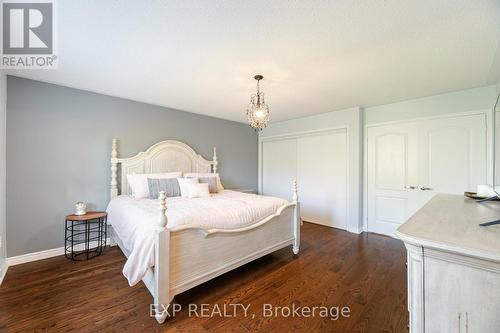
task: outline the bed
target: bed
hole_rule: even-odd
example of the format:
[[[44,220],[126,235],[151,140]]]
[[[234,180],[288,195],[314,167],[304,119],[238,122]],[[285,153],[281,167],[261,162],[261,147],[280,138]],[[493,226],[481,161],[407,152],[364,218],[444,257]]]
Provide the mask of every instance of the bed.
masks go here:
[[[299,252],[301,219],[296,181],[291,185],[292,201],[225,190],[205,200],[169,198],[162,191],[156,201],[137,199],[132,198],[127,180],[127,174],[175,172],[192,173],[217,173],[218,168],[217,151],[214,147],[212,160],[207,160],[184,143],[172,140],[162,141],[130,158],[118,158],[117,138],[112,140],[111,163],[110,203],[108,207],[109,220],[113,228],[112,243],[118,245],[127,258],[124,270],[128,275],[129,283],[134,284],[140,278],[153,296],[156,320],[162,324],[168,315],[167,309],[176,295],[251,261],[289,245],[296,256]],[[140,228],[137,221],[140,217],[141,221]]]

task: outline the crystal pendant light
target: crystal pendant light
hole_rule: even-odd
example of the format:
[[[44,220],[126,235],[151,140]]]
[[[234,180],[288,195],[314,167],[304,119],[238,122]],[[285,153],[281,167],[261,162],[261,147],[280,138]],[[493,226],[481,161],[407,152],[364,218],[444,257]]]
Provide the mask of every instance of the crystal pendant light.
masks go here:
[[[247,118],[250,126],[256,130],[261,130],[266,127],[270,119],[269,109],[264,100],[264,93],[260,91],[259,81],[263,79],[263,75],[255,75],[254,79],[257,80],[257,93],[251,96],[251,101],[247,109]]]

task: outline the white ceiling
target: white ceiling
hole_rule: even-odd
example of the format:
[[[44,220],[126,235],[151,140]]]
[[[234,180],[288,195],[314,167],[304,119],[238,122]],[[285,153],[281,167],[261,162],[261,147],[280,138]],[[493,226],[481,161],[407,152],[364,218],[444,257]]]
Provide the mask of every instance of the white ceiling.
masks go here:
[[[59,69],[55,70],[38,70],[10,72],[15,75],[130,99],[238,121],[245,121],[245,110],[255,86],[253,75],[259,73],[265,76],[262,86],[271,110],[272,120],[282,120],[355,106],[370,106],[495,83],[500,74],[500,0],[358,0],[313,1],[269,0],[265,1],[247,0],[218,1],[198,0],[158,1],[65,0],[58,2]]]

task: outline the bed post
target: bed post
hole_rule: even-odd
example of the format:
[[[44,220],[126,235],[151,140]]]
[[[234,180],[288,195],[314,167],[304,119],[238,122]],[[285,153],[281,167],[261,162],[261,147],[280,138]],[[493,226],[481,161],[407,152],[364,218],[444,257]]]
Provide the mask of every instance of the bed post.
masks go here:
[[[213,150],[213,167],[212,171],[214,174],[217,173],[218,162],[217,157],[216,151],[216,147],[214,147]]]
[[[154,279],[154,291],[155,317],[159,324],[164,322],[171,310],[169,306],[172,300],[170,293],[169,272],[169,262],[170,254],[169,250],[170,232],[167,226],[168,220],[165,213],[166,211],[166,193],[162,190],[159,194],[159,209],[160,213],[158,223],[160,230],[157,235],[155,243],[155,256]]]
[[[111,199],[117,196],[118,195],[117,180],[117,167],[118,163],[117,154],[117,139],[113,137],[112,141],[111,160],[111,174],[110,193],[110,197]]]
[[[167,196],[165,191],[160,191],[158,196],[159,204],[160,215],[159,216],[158,225],[159,227],[164,228],[167,226],[168,220],[165,213],[166,211]]]
[[[300,247],[300,231],[301,223],[300,210],[300,206],[297,189],[297,183],[295,179],[293,182],[293,198],[292,198],[294,205],[295,203],[294,212],[293,226],[294,230],[294,241],[292,250],[295,255],[298,255]]]

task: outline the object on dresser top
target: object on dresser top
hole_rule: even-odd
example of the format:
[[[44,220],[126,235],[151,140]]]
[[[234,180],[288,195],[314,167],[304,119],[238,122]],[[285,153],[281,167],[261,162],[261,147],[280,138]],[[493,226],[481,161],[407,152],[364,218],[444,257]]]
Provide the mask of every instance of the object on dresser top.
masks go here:
[[[130,187],[132,194],[135,198],[148,198],[150,194],[149,189],[148,182],[148,178],[160,179],[177,178],[182,176],[182,172],[170,172],[168,173],[158,173],[136,174],[129,174],[125,177],[127,177],[127,181]]]
[[[86,259],[86,260],[91,259],[101,254],[106,245],[107,231],[107,213],[100,211],[95,211],[80,215],[73,214],[65,217],[65,254],[66,258],[76,261]],[[83,256],[83,259],[78,258]]]
[[[479,200],[486,199],[490,197],[479,195],[478,193],[474,192],[464,192],[464,196],[472,199]],[[491,199],[494,201],[500,201],[500,198],[495,198],[497,199]]]
[[[185,173],[184,176],[186,178],[200,178],[198,179],[205,178],[215,178],[216,180],[216,191],[211,193],[220,192],[224,190],[224,188],[221,182],[220,177],[218,173]]]
[[[160,191],[164,191],[167,197],[174,197],[181,196],[181,190],[177,178],[169,178],[161,179],[148,178],[149,199],[158,199]]]
[[[187,184],[188,192],[188,198],[201,198],[210,197],[209,184],[207,183],[196,183],[192,184]]]
[[[177,178],[178,183],[180,188],[181,196],[181,197],[185,198],[189,197],[189,191],[188,184],[195,184],[199,183],[199,182],[198,178]]]
[[[486,198],[487,197],[491,197],[496,195],[492,186],[486,185],[478,185],[477,188],[477,195],[480,197]]]

